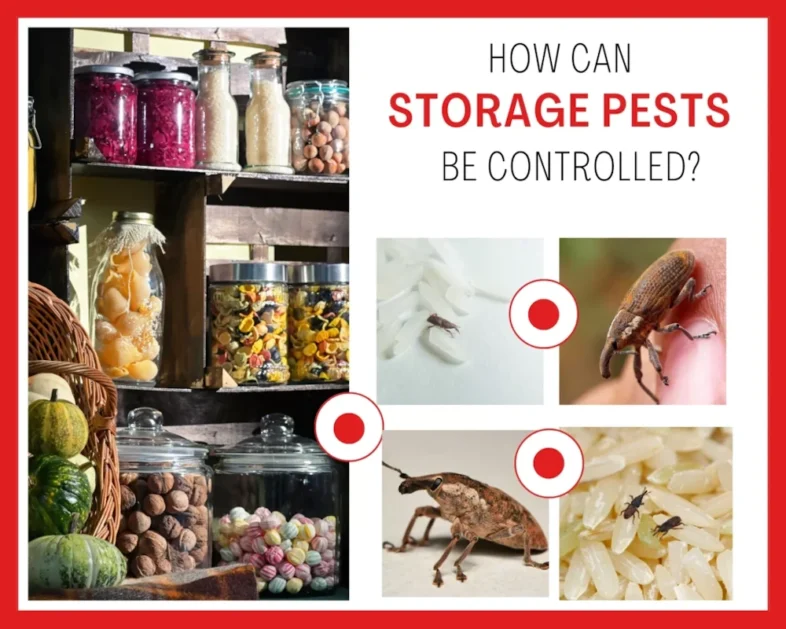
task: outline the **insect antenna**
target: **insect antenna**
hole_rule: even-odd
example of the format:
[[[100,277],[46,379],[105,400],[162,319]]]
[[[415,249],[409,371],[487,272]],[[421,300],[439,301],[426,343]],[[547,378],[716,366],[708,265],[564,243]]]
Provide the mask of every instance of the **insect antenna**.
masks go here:
[[[410,478],[410,476],[399,469],[392,466],[382,461],[383,466],[394,471],[398,473],[402,479]]]

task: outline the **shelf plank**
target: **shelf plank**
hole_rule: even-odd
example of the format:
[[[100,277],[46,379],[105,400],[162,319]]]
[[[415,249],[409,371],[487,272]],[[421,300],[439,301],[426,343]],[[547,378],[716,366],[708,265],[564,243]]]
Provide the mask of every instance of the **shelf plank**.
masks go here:
[[[281,27],[255,28],[197,28],[193,27],[189,28],[157,27],[150,28],[136,27],[123,28],[119,27],[102,27],[98,30],[126,32],[184,39],[191,39],[199,41],[217,41],[229,43],[246,44],[276,47],[287,42],[285,28]]]

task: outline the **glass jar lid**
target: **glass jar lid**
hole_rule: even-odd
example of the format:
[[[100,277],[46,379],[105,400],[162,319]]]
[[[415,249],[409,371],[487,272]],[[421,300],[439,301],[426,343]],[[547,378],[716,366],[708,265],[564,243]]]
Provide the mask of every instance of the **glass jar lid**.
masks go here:
[[[244,283],[248,282],[255,283],[287,283],[287,268],[285,264],[268,262],[238,262],[214,265],[210,266],[209,277],[211,283]]]
[[[340,284],[349,283],[349,264],[314,263],[316,264],[302,264],[292,265],[288,267],[288,280],[290,284]]]
[[[217,450],[213,453],[220,459],[216,469],[239,471],[251,467],[261,467],[263,471],[315,471],[332,469],[333,465],[332,460],[314,440],[298,436],[294,432],[294,420],[285,414],[273,413],[262,417],[258,434],[244,440],[234,446]]]
[[[288,84],[285,93],[287,98],[296,98],[304,95],[337,94],[343,96],[349,96],[349,88],[346,81],[338,80],[309,80],[307,81],[298,81]]]
[[[112,220],[118,222],[139,224],[152,225],[153,223],[153,215],[146,212],[124,211],[115,211],[112,215]]]
[[[74,75],[89,74],[114,74],[132,77],[134,76],[134,72],[129,68],[123,66],[101,65],[88,65],[84,66],[81,66],[74,69]]]
[[[137,75],[134,79],[135,82],[139,82],[156,80],[179,81],[187,83],[191,86],[193,85],[193,79],[189,74],[178,72],[160,71],[162,72],[148,72]]]
[[[161,463],[168,462],[173,464],[180,461],[191,460],[201,461],[207,457],[210,449],[173,433],[166,431],[163,425],[163,416],[160,411],[147,407],[140,407],[129,412],[127,418],[127,426],[117,429],[117,443],[119,460],[124,463]]]
[[[202,65],[218,66],[228,64],[235,55],[235,53],[226,49],[225,47],[210,47],[195,52],[192,56]]]
[[[284,65],[286,62],[286,57],[275,51],[265,51],[254,54],[244,60],[253,68],[275,68]]]

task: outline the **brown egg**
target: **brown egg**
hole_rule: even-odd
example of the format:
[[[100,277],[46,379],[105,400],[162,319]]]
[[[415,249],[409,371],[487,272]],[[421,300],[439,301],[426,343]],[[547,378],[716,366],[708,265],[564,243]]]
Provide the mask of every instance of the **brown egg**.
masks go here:
[[[347,137],[347,132],[346,128],[339,124],[332,131],[333,137],[336,139],[342,140]]]
[[[338,168],[337,170],[338,174],[339,174],[343,173],[346,169],[347,167],[346,165],[342,163],[343,164],[338,164]]]
[[[307,123],[306,123],[308,127],[315,127],[319,124],[320,120],[319,118],[315,116],[315,117],[307,119]]]
[[[343,154],[334,152],[332,156],[332,160],[339,164],[342,163],[343,159]]]
[[[312,144],[318,148],[324,146],[328,141],[328,136],[321,133],[315,133],[312,139]]]
[[[306,127],[305,127],[300,130],[300,137],[304,140],[308,140],[308,139],[312,134],[310,129]]]
[[[330,160],[334,152],[333,148],[329,145],[322,146],[319,150],[319,155],[322,160],[326,161]]]
[[[344,141],[339,139],[334,139],[330,144],[334,151],[334,153],[339,153],[343,152],[344,148]]]
[[[323,161],[318,158],[314,158],[309,161],[308,166],[309,170],[313,173],[319,173],[323,172],[325,166]]]
[[[335,107],[335,111],[337,112],[339,116],[344,117],[346,116],[347,109],[347,105],[344,103],[338,103]]]
[[[335,127],[339,123],[340,115],[335,111],[329,111],[326,117],[327,122],[329,123],[331,127]]]
[[[346,117],[342,117],[339,122],[340,125],[345,128],[348,133],[350,128],[349,123],[349,118]]]
[[[300,172],[306,169],[307,163],[307,159],[304,157],[297,157],[293,159],[292,165],[295,170]]]
[[[306,159],[311,159],[317,156],[318,152],[318,148],[314,145],[306,145],[303,150],[303,154]]]
[[[323,121],[319,123],[318,127],[318,131],[328,137],[330,137],[332,130],[332,125],[328,122],[323,120]]]
[[[338,165],[337,163],[331,160],[326,162],[325,163],[325,172],[328,174],[336,174]]]

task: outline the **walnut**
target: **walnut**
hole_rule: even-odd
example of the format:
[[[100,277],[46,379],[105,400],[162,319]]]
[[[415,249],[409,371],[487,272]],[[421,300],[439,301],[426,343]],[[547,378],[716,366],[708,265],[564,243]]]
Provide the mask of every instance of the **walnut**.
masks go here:
[[[174,485],[174,475],[171,473],[162,473],[163,485],[163,493],[168,493],[173,489]]]
[[[121,473],[119,478],[122,485],[126,485],[130,486],[136,481],[138,477],[138,473]]]
[[[143,509],[145,513],[151,516],[157,516],[163,514],[166,508],[165,500],[162,496],[155,494],[149,494],[144,498],[143,505]]]
[[[156,559],[163,558],[166,554],[168,545],[165,539],[159,534],[153,531],[147,531],[142,535],[138,546],[140,554],[147,555]]]
[[[164,493],[164,482],[163,478],[161,474],[151,474],[147,479],[147,486],[150,493],[160,494]]]
[[[188,476],[174,475],[173,489],[185,493],[189,498],[193,490],[193,483]]]
[[[156,568],[156,574],[160,575],[165,574],[172,572],[172,564],[167,559],[161,558],[156,560],[155,564]]]
[[[144,498],[148,492],[148,488],[146,480],[140,478],[135,481],[131,487],[136,497],[136,501],[141,504]]]
[[[190,551],[189,555],[194,561],[196,566],[206,560],[208,547],[205,545],[201,547],[196,547]]]
[[[206,479],[203,475],[193,474],[186,477],[192,482],[194,487],[200,485],[206,487]]]
[[[118,526],[118,533],[121,533],[127,530],[127,519],[125,515],[121,514],[119,519]]]
[[[207,488],[205,485],[201,485],[197,484],[194,487],[190,500],[191,505],[196,506],[201,506],[205,504],[207,500]]]
[[[135,534],[140,535],[148,531],[151,525],[151,520],[148,515],[141,511],[136,511],[128,515],[127,521],[128,529]]]
[[[132,574],[137,577],[144,577],[153,576],[156,571],[156,565],[153,559],[147,556],[141,555],[134,558],[130,563],[130,569]]]
[[[195,535],[197,541],[208,542],[208,531],[207,526],[201,525],[196,525],[190,529]]]
[[[173,572],[181,572],[193,569],[196,564],[194,558],[187,553],[178,551],[171,548],[168,554],[168,558],[171,563]]]
[[[125,485],[121,485],[120,489],[121,497],[121,510],[126,511],[130,510],[137,502],[137,498],[133,491],[129,487]]]
[[[138,542],[139,536],[129,531],[118,534],[117,538],[116,545],[121,551],[123,553],[127,555],[131,553],[136,549]]]
[[[167,512],[172,513],[180,513],[185,511],[188,507],[188,495],[180,490],[174,490],[167,494],[165,499]]]
[[[197,519],[197,524],[201,526],[207,526],[209,518],[209,512],[207,507],[203,505],[195,508]]]
[[[196,536],[190,529],[184,529],[173,545],[179,550],[183,552],[189,552],[194,548],[197,542]]]
[[[206,526],[208,519],[208,509],[204,506],[198,507],[191,505],[185,512],[178,515],[178,518],[182,525],[192,529],[196,526]]]
[[[176,518],[171,515],[164,515],[158,527],[158,531],[165,537],[169,539],[174,539],[178,538],[183,530],[183,528]]]

